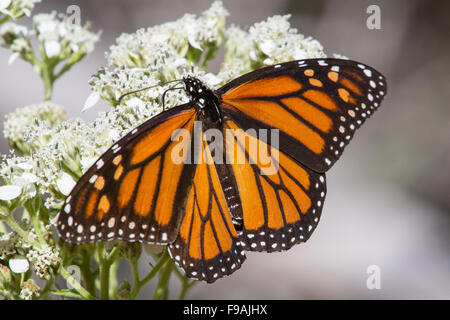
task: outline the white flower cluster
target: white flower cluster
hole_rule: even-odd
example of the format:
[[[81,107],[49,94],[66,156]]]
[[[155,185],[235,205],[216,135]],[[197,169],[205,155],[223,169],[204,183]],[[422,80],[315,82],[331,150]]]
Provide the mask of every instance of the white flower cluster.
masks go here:
[[[52,269],[57,267],[61,261],[61,258],[57,249],[46,245],[41,248],[34,248],[29,251],[27,255],[27,259],[32,263],[34,270],[39,277],[43,279],[46,279],[50,277],[50,273]]]
[[[255,24],[246,31],[236,26],[229,27],[226,32],[225,53],[224,63],[221,68],[222,78],[227,81],[234,77],[261,67],[294,60],[312,58],[320,58],[327,57],[320,42],[310,37],[305,38],[305,36],[297,32],[297,29],[291,27],[289,21],[290,15],[277,15]]]
[[[185,74],[192,71],[196,74],[204,75],[203,69],[214,56],[224,39],[225,25],[225,19],[228,14],[220,1],[214,1],[210,8],[197,17],[192,14],[187,14],[178,20],[145,29],[140,29],[132,34],[122,34],[106,55],[110,67],[108,69],[102,68],[92,77],[90,83],[93,93],[88,100],[86,107],[92,106],[99,96],[112,105],[117,105],[119,97],[125,93],[163,82],[181,78]],[[151,103],[148,108],[155,107],[154,103],[161,105],[161,95],[169,86],[163,86],[146,91],[142,91],[134,95],[144,103]],[[168,107],[187,101],[183,92],[171,92],[166,101]],[[214,82],[215,78],[211,73],[205,80]],[[133,97],[129,96],[124,101]]]
[[[107,56],[109,64],[115,66],[119,66],[123,65],[131,68],[135,67],[148,68],[162,72],[167,75],[182,66],[188,67],[188,60],[194,59],[193,55],[200,55],[210,47],[216,47],[223,41],[225,24],[225,17],[229,14],[223,7],[221,1],[215,1],[209,9],[204,12],[198,17],[192,14],[187,14],[178,20],[173,22],[166,23],[146,29],[139,29],[135,34],[122,34],[116,41],[116,45],[112,46],[110,52]],[[198,50],[194,53],[190,49],[194,48]],[[194,58],[199,60],[200,56]]]
[[[94,48],[94,44],[99,40],[99,33],[93,33],[89,31],[89,24],[82,26],[75,23],[70,23],[65,19],[65,15],[54,12],[48,14],[39,14],[34,16],[33,19],[34,29],[39,42],[43,44],[47,57],[51,58],[52,57],[60,56],[60,59],[65,59],[76,53],[84,55],[91,52]]]
[[[0,236],[0,260],[2,260],[6,261],[11,257],[17,254],[16,248],[19,241],[20,241],[19,237],[14,233],[12,232],[7,234],[3,235]]]
[[[263,62],[265,65],[269,65],[281,62],[310,58],[319,58],[326,57],[321,44],[316,40],[310,37],[306,38],[301,34],[297,34],[297,29],[291,27],[289,21],[290,15],[278,16],[270,17],[265,21],[257,23],[249,29],[249,35],[254,45],[254,50],[250,51],[250,56],[253,60],[257,60],[258,55],[263,54],[264,59]]]
[[[31,154],[28,158],[24,157],[11,156],[4,159],[0,174],[8,179],[8,168],[13,168],[13,163],[16,163],[27,160],[27,168],[30,168],[30,174],[36,176],[36,184],[40,187],[39,191],[46,199],[46,205],[48,209],[57,208],[64,196],[67,196],[74,184],[74,177],[79,177],[82,173],[81,165],[83,158],[87,157],[91,158],[98,157],[105,144],[99,132],[93,130],[92,126],[88,125],[83,121],[79,119],[73,119],[62,121],[49,126],[50,120],[37,122],[33,127],[33,133],[29,139],[22,144],[23,148],[31,148],[27,143],[29,141],[39,141],[40,143],[33,144]],[[16,121],[22,121],[22,126],[26,126],[27,120],[27,114],[21,113],[16,115]],[[10,183],[14,183],[13,179],[9,179]],[[37,140],[36,137],[45,137]],[[96,142],[102,143],[102,145],[96,144]],[[16,173],[17,169],[12,172]]]
[[[87,101],[86,108],[92,107],[100,97],[113,106],[117,105],[119,97],[126,93],[167,81],[180,78],[187,73],[192,73],[213,88],[242,74],[264,66],[298,59],[326,57],[321,44],[316,40],[298,33],[289,23],[289,15],[271,17],[250,27],[248,31],[236,26],[226,27],[226,17],[228,13],[220,1],[215,1],[210,8],[198,17],[189,13],[176,21],[144,29],[140,29],[132,34],[122,34],[106,55],[110,69],[101,68],[91,79],[90,84],[93,92]],[[136,93],[134,97],[140,99],[144,103],[151,103],[148,108],[154,107],[154,102],[161,104],[159,98],[167,88],[165,85]],[[218,49],[223,43],[225,48],[224,60],[218,74],[206,73],[204,70],[207,64],[215,55]],[[185,101],[184,92],[179,92],[174,102]],[[132,97],[130,94],[124,101]],[[169,107],[176,105],[168,103]]]
[[[10,232],[6,234],[0,234],[0,260],[6,261],[10,261],[14,258],[20,260],[26,258],[23,258],[31,247],[31,244],[27,241],[24,240],[20,237],[14,232]],[[31,232],[29,237],[30,241],[34,241],[35,235],[33,232]],[[13,272],[17,272],[13,267],[12,270]],[[26,225],[23,222],[22,225]]]
[[[4,136],[8,139],[11,146],[24,156],[8,155],[2,155],[0,166],[0,177],[8,184],[0,187],[0,200],[11,200],[21,196],[22,201],[36,196],[37,186],[42,186],[41,192],[55,193],[55,183],[61,174],[61,161],[63,157],[58,150],[64,148],[67,144],[59,144],[57,139],[61,139],[59,131],[66,116],[64,109],[59,106],[49,102],[44,102],[37,105],[31,105],[17,109],[13,112],[5,116],[4,129]],[[72,159],[68,157],[68,164]]]
[[[7,184],[3,186],[0,186],[0,200],[12,200],[20,196],[24,200],[33,198],[36,194],[36,186],[39,182],[40,179],[35,175],[34,170],[37,166],[37,162],[33,158],[28,156],[20,157],[2,155],[2,160],[0,164],[0,176]]]
[[[75,183],[74,179],[81,176],[104,151],[120,138],[147,119],[162,111],[160,103],[144,102],[137,98],[132,98],[123,105],[117,107],[108,112],[101,113],[97,120],[89,124],[80,119],[71,119],[65,120],[65,111],[60,107],[51,103],[47,102],[18,109],[6,117],[4,134],[12,146],[22,154],[27,156],[3,155],[0,164],[0,176],[7,184],[0,187],[0,200],[11,200],[21,196],[22,201],[34,197],[37,189],[46,199],[46,208],[58,208],[65,196],[69,194]],[[181,96],[172,91],[166,97],[170,105],[181,103]]]
[[[99,96],[100,94],[105,101],[112,105],[116,105],[121,95],[131,91],[154,85],[158,83],[156,79],[150,75],[149,69],[141,68],[133,68],[127,69],[124,65],[110,70],[101,67],[92,77],[89,82],[95,95]],[[158,98],[162,92],[158,87],[153,90],[145,90],[135,95],[144,100],[152,100]],[[89,104],[86,108],[90,107]]]
[[[24,300],[30,300],[34,298],[38,298],[39,296],[39,287],[33,279],[29,279],[21,285],[21,289],[19,297]]]
[[[0,28],[0,36],[3,40],[5,47],[9,47],[13,54],[10,57],[8,62],[11,64],[17,57],[21,56],[24,60],[31,61],[33,58],[33,51],[32,46],[30,42],[31,33],[27,27],[11,22],[5,22]]]
[[[22,154],[30,154],[31,151],[36,150],[47,144],[53,132],[53,128],[62,122],[66,117],[66,113],[63,108],[50,102],[44,102],[37,105],[29,105],[25,107],[16,109],[14,112],[10,113],[5,116],[4,128],[3,133],[5,138],[9,140],[11,146],[16,149]]]
[[[31,12],[34,8],[35,3],[41,2],[41,0],[0,0],[0,13],[4,15],[13,19],[18,19],[24,16],[30,16]]]
[[[39,51],[43,55],[42,60],[53,58],[60,60],[58,61],[68,60],[69,66],[78,61],[94,49],[94,45],[99,39],[99,33],[94,33],[89,31],[89,25],[82,26],[74,23],[70,23],[63,14],[59,14],[53,12],[48,14],[44,13],[33,16],[33,28],[31,29],[13,22],[7,22],[0,27],[0,36],[3,40],[5,46],[9,48],[13,53],[9,61],[11,64],[18,56],[34,65],[38,65],[32,46],[32,38],[35,37],[39,43]]]

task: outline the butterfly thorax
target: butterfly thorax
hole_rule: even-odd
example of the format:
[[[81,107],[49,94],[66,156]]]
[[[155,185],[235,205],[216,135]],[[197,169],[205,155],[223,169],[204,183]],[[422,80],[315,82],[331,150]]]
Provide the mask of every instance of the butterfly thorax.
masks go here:
[[[200,118],[203,122],[207,122],[218,123],[222,122],[222,117],[219,106],[219,99],[215,93],[205,85],[198,79],[191,76],[187,76],[182,79],[185,85],[185,90],[190,99],[194,106]]]

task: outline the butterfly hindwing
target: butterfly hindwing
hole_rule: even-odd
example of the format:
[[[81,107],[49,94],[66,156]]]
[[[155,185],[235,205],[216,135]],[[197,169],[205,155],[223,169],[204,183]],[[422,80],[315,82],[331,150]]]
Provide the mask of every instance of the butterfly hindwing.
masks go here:
[[[203,133],[200,139],[201,151],[204,155],[201,161],[197,164],[192,185],[190,186],[178,238],[168,247],[173,259],[185,272],[189,277],[212,282],[239,269],[245,258],[244,252],[236,230],[233,224],[226,193],[222,185],[223,178],[218,171],[211,155],[211,151],[204,139]]]
[[[319,221],[325,198],[326,190],[325,175],[313,171],[302,165],[281,151],[275,150],[270,151],[270,162],[262,163],[260,150],[269,150],[269,146],[264,142],[243,131],[233,121],[228,120],[225,125],[233,139],[227,139],[228,146],[227,151],[228,158],[234,158],[230,167],[239,190],[240,208],[242,212],[243,222],[239,235],[245,250],[270,252],[286,250],[298,243],[306,241],[314,230]],[[251,150],[251,144],[259,146],[257,152]],[[244,157],[245,161],[238,161]]]
[[[216,91],[221,96],[224,118],[234,120],[242,129],[261,128],[267,129],[276,128],[280,130],[279,148],[304,165],[315,171],[326,172],[341,155],[345,147],[352,138],[354,133],[379,106],[387,90],[384,77],[371,67],[353,61],[338,59],[310,59],[285,63],[257,70],[236,79]]]
[[[180,128],[192,131],[196,113],[192,107],[185,105],[170,110],[150,120],[134,130],[119,141],[102,156],[96,162],[83,176],[67,198],[61,211],[57,226],[59,233],[63,239],[73,243],[82,243],[117,239],[131,241],[138,241],[150,243],[169,243],[175,240],[181,219],[181,209],[186,197],[186,191],[193,173],[193,168],[183,163],[173,163],[171,157],[172,150],[178,143],[189,144],[188,140],[184,141],[171,133]]]

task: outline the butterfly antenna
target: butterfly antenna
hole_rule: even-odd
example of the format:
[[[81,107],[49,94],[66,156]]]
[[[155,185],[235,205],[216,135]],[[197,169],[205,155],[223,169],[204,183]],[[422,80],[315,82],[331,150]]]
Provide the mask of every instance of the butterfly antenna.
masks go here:
[[[165,85],[170,83],[177,82],[181,82],[184,80],[180,79],[175,79],[177,80],[173,80],[169,81],[143,88],[133,91],[128,92],[120,96],[117,104],[119,105],[123,99],[125,97],[131,94],[133,94],[146,90],[156,87]]]
[[[165,111],[165,96],[168,91],[170,91],[184,89],[183,87],[177,87],[173,86],[164,91],[163,95],[162,96],[163,111]]]

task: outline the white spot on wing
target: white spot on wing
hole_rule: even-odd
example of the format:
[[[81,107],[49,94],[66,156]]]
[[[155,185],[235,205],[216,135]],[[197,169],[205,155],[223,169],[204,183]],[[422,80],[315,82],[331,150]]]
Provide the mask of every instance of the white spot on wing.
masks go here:
[[[96,164],[97,168],[98,169],[99,169],[104,165],[104,161],[101,159],[99,159]]]
[[[372,75],[372,71],[369,69],[365,69],[363,72],[367,75],[365,76],[371,77]]]
[[[64,207],[64,211],[68,214],[70,212],[71,208],[70,204],[69,203],[65,205],[67,206]]]

